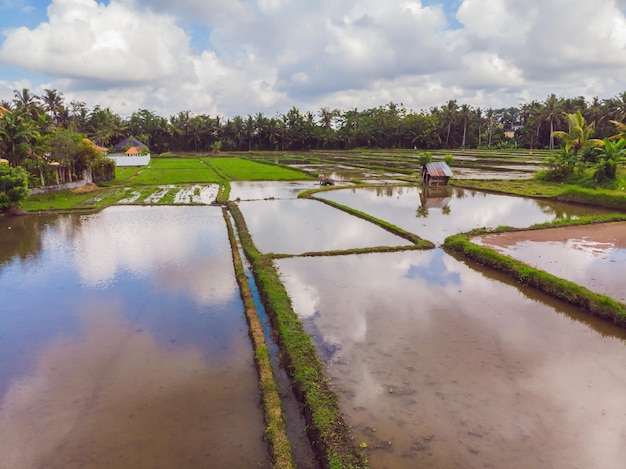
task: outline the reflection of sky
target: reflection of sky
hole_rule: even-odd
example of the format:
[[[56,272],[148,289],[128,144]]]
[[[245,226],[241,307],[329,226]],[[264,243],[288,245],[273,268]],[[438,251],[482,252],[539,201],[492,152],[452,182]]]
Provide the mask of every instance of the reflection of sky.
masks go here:
[[[295,258],[276,261],[297,313],[308,317],[322,349],[334,351],[327,364],[349,423],[353,425],[357,440],[374,444],[376,438],[393,443],[394,452],[372,452],[367,456],[373,466],[398,466],[398,454],[404,454],[417,465],[444,467],[565,467],[570,466],[620,468],[626,455],[626,367],[626,332],[607,325],[611,333],[605,337],[547,305],[524,296],[517,288],[492,280],[440,251],[392,253],[326,258]],[[415,440],[429,447],[427,451],[415,450]],[[429,277],[433,265],[435,281]],[[424,435],[436,436],[426,442]],[[377,428],[375,436],[367,429]]]
[[[382,246],[402,246],[412,244],[408,241],[392,234],[371,223],[331,207],[319,201],[302,199],[283,200],[243,202],[239,205],[256,246],[260,251],[290,254],[299,254],[312,251],[323,251]]]
[[[626,248],[616,248],[612,243],[600,243],[582,239],[570,239],[564,242],[554,241],[535,242],[531,241],[524,241],[506,247],[498,246],[489,246],[494,249],[554,275],[584,286],[593,291],[610,296],[619,301],[625,301],[626,294]],[[482,243],[478,237],[477,242]]]
[[[305,190],[319,187],[317,180],[310,180],[308,181],[289,181],[285,182],[271,181],[234,181],[230,183],[231,188],[229,200],[260,200],[273,198],[275,199],[296,198],[299,193]]]
[[[125,318],[140,329],[152,334],[161,345],[180,347],[195,343],[209,361],[230,354],[234,335],[246,327],[233,269],[231,253],[221,209],[214,207],[111,207],[97,214],[59,216],[51,221],[41,233],[42,247],[38,255],[25,261],[13,260],[5,265],[0,286],[1,309],[0,326],[0,395],[12,379],[32,367],[38,352],[51,340],[58,336],[79,337],[84,333],[80,319],[82,312],[99,304],[117,304]]]
[[[331,200],[367,213],[398,226],[423,238],[441,244],[448,236],[476,228],[503,226],[526,227],[534,224],[550,221],[558,217],[578,216],[599,212],[588,208],[574,205],[556,204],[524,198],[484,193],[456,188],[452,190],[448,205],[449,213],[437,207],[429,207],[427,217],[417,217],[421,204],[420,197],[421,187],[387,187],[383,188],[354,188],[318,193],[316,197]]]

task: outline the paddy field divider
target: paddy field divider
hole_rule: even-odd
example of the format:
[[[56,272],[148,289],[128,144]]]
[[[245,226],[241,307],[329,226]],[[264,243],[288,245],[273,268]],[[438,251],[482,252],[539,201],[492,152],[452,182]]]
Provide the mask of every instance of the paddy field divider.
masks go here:
[[[275,267],[272,256],[262,254],[255,246],[249,233],[243,216],[236,203],[228,202],[227,207],[232,216],[236,226],[242,248],[250,264],[260,295],[273,327],[284,360],[286,372],[290,379],[295,396],[302,405],[307,427],[307,433],[318,460],[323,468],[341,469],[348,468],[368,468],[367,462],[355,445],[349,427],[344,420],[339,408],[338,400],[324,371],[322,363],[319,359],[312,341],[292,307],[291,301]]]

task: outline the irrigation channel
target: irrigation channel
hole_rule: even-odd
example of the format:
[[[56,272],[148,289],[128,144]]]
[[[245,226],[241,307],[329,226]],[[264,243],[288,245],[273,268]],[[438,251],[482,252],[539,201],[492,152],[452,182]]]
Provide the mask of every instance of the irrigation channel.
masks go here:
[[[596,209],[450,188],[428,192],[414,186],[347,187],[314,195],[313,199],[296,199],[311,183],[233,183],[230,200],[236,200],[257,250],[271,256],[296,313],[315,346],[356,446],[372,468],[540,467],[621,468],[626,457],[626,331],[509,279],[504,275],[450,255],[440,247],[447,236],[476,228],[506,225],[524,228],[536,223],[600,213]],[[257,374],[222,208],[213,206],[119,206],[88,214],[35,215],[0,220],[0,468],[61,467],[271,467]],[[304,423],[290,389],[260,298],[252,284],[287,416],[287,428],[298,467],[319,467],[303,436]],[[623,259],[626,247],[603,238],[583,262],[568,264],[568,270],[594,268],[589,288],[602,290]],[[337,204],[365,213],[432,242],[434,249],[412,250],[408,240],[342,209]],[[566,245],[543,264],[541,254],[532,259],[540,268],[570,260]],[[482,240],[510,250],[516,241]],[[571,242],[568,248],[580,251],[581,243]],[[589,258],[609,258],[598,266]]]

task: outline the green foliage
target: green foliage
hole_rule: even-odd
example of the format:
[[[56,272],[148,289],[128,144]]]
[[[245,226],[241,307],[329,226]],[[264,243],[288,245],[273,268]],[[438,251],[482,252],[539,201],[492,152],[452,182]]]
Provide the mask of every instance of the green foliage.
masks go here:
[[[454,160],[454,156],[451,154],[446,154],[444,157],[444,161],[447,165],[451,166],[453,164]]]
[[[14,168],[6,164],[0,164],[0,210],[4,211],[9,208],[19,206],[22,201],[29,195],[28,185],[28,176],[25,170],[19,167]]]
[[[552,152],[546,159],[543,165],[546,168],[546,172],[542,175],[539,176],[544,178],[549,181],[562,181],[572,174],[573,174],[579,160],[576,154],[566,147],[562,147],[560,152],[556,153]]]
[[[420,165],[421,166],[422,166],[433,161],[433,157],[431,152],[424,152],[419,154],[418,161]]]

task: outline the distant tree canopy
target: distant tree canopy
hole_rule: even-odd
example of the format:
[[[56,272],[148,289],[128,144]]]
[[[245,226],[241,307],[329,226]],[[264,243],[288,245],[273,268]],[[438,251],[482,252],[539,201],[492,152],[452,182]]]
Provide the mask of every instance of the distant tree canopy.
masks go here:
[[[13,101],[0,101],[1,105],[13,112],[0,119],[0,149],[14,166],[29,157],[27,149],[39,148],[39,153],[49,152],[48,143],[56,139],[50,135],[62,130],[83,136],[103,147],[111,147],[126,137],[134,136],[146,143],[152,152],[183,151],[211,152],[219,141],[221,151],[241,151],[264,150],[293,151],[315,149],[388,148],[422,149],[495,147],[512,146],[532,149],[554,148],[556,132],[568,132],[568,114],[579,113],[594,130],[596,138],[601,139],[623,132],[626,118],[626,91],[612,98],[586,100],[582,97],[562,98],[552,94],[543,101],[530,101],[519,106],[498,109],[474,107],[452,99],[443,105],[424,110],[415,111],[393,102],[378,107],[360,110],[356,108],[345,110],[323,108],[316,112],[304,112],[293,106],[288,112],[269,117],[260,112],[251,115],[226,118],[182,111],[165,118],[145,109],[138,110],[126,119],[99,105],[90,110],[83,102],[73,101],[68,104],[57,90],[45,90],[44,96],[36,96],[27,89],[15,92]]]

